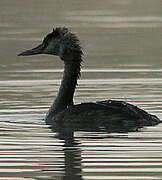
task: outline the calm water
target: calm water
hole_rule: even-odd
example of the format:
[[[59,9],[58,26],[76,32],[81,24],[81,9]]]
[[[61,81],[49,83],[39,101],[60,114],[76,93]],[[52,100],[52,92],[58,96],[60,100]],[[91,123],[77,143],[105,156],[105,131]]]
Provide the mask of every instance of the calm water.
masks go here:
[[[84,66],[75,97],[75,103],[90,101],[101,100],[107,98],[124,100],[133,103],[158,116],[162,119],[162,32],[162,0],[115,0],[102,0],[104,1],[90,0],[85,2],[81,1],[33,0],[24,1],[18,0],[1,0],[0,3],[0,180],[49,180],[53,179],[60,180],[64,179],[69,180],[77,180],[81,179],[90,180],[127,180],[125,179],[134,180],[155,180],[162,179],[162,124],[155,127],[147,127],[142,129],[138,132],[122,133],[107,133],[105,129],[101,127],[98,129],[81,129],[74,132],[74,139],[63,130],[59,133],[51,130],[42,120],[59,87],[63,67],[59,58],[48,56],[17,57],[17,54],[26,49],[33,47],[40,42],[44,35],[50,31],[54,26],[67,26],[72,28],[80,37],[84,51]]]

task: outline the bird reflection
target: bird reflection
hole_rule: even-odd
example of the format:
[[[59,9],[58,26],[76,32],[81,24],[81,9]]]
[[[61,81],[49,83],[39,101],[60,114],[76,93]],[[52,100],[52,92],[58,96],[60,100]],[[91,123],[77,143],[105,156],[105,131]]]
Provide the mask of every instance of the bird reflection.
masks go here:
[[[63,180],[82,180],[82,169],[81,160],[82,160],[81,156],[81,152],[80,145],[79,141],[75,140],[74,134],[74,130],[73,130],[70,128],[66,128],[66,129],[59,127],[55,128],[52,129],[52,131],[57,133],[57,138],[61,139],[59,140],[64,140],[63,150],[64,152],[64,163],[65,170],[64,168],[65,173],[63,177]]]
[[[67,125],[67,123],[65,124],[61,124],[63,125],[57,124],[52,127],[52,131],[56,134],[55,137],[59,139],[64,141],[63,149],[64,153],[64,170],[65,172],[63,177],[61,178],[64,180],[81,180],[83,179],[82,174],[82,156],[81,158],[82,151],[80,147],[82,142],[75,138],[75,133],[79,131],[80,132],[92,132],[90,133],[94,134],[94,132],[99,133],[103,132],[103,131],[110,135],[110,133],[126,133],[132,131],[137,131],[138,127],[136,130],[135,126],[130,127],[132,126],[131,125],[127,126],[119,126],[119,124],[118,123],[116,127],[114,126],[109,126],[108,124],[103,127],[98,126],[98,124],[94,124],[90,125],[88,124],[85,126],[83,126],[82,122],[81,124],[77,124],[71,123]],[[104,138],[98,136],[97,139],[100,138]],[[94,136],[93,139],[95,138]]]

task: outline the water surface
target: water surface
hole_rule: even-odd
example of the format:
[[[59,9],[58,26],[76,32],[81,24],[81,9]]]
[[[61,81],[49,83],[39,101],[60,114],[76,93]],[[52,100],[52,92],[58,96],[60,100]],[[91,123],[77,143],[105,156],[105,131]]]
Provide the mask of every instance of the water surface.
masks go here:
[[[107,180],[120,180],[124,179],[135,180],[155,180],[162,179],[162,125],[140,129],[139,132],[119,133],[108,133],[105,128],[80,130],[74,132],[74,138],[70,136],[67,132],[60,133],[53,131],[44,123],[43,118],[55,96],[59,87],[62,74],[62,63],[57,57],[47,56],[17,57],[17,54],[26,49],[33,47],[41,41],[44,35],[48,33],[55,26],[68,26],[79,35],[84,51],[84,61],[81,79],[75,95],[75,103],[108,99],[114,99],[127,101],[135,104],[151,113],[155,114],[162,119],[162,63],[161,59],[162,55],[162,41],[161,37],[162,19],[162,2],[159,0],[145,0],[141,1],[137,0],[104,0],[102,1],[92,0],[84,2],[79,0],[75,1],[37,0],[33,1],[7,0],[1,0],[0,6],[0,107],[0,179],[5,180],[18,180],[53,179],[60,180],[64,179]]]

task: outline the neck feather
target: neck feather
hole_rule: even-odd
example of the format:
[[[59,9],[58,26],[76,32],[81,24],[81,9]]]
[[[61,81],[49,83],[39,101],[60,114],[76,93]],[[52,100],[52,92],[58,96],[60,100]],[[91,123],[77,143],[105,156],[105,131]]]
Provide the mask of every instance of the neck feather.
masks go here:
[[[76,64],[72,63],[70,64],[65,64],[64,69],[63,80],[62,78],[61,86],[60,86],[58,94],[54,102],[55,109],[59,112],[64,109],[68,107],[66,106],[73,105],[73,98],[75,90],[77,84],[77,80],[80,76],[80,64]]]
[[[77,61],[77,59],[69,61],[64,61],[64,69],[63,78],[61,82],[61,87],[60,85],[59,91],[56,98],[50,108],[47,114],[45,119],[47,124],[52,124],[52,123],[54,119],[57,114],[58,113],[63,110],[67,108],[68,106],[73,105],[73,98],[76,86],[77,86],[77,81],[80,77],[81,63],[81,56],[77,57],[79,58]]]

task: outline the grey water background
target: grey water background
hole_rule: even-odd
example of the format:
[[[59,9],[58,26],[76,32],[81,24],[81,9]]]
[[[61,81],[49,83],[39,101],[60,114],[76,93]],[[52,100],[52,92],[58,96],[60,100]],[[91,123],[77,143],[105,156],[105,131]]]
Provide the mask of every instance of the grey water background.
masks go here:
[[[162,179],[162,125],[143,128],[139,132],[121,133],[107,133],[101,128],[100,132],[82,131],[78,131],[74,133],[74,139],[67,143],[65,139],[58,138],[57,133],[51,131],[48,127],[42,120],[58,90],[62,73],[62,62],[56,57],[49,56],[17,57],[17,54],[24,50],[31,48],[38,44],[46,34],[56,26],[64,26],[69,27],[78,35],[81,40],[84,53],[84,61],[81,80],[75,94],[75,103],[107,99],[114,99],[128,101],[162,118],[162,21],[162,0],[103,0],[71,1],[59,0],[30,0],[26,1],[22,0],[1,0],[0,3],[0,180],[35,180],[54,179],[59,180],[63,179],[108,180],[119,180],[126,179],[133,180],[137,179],[142,180],[153,180]]]

